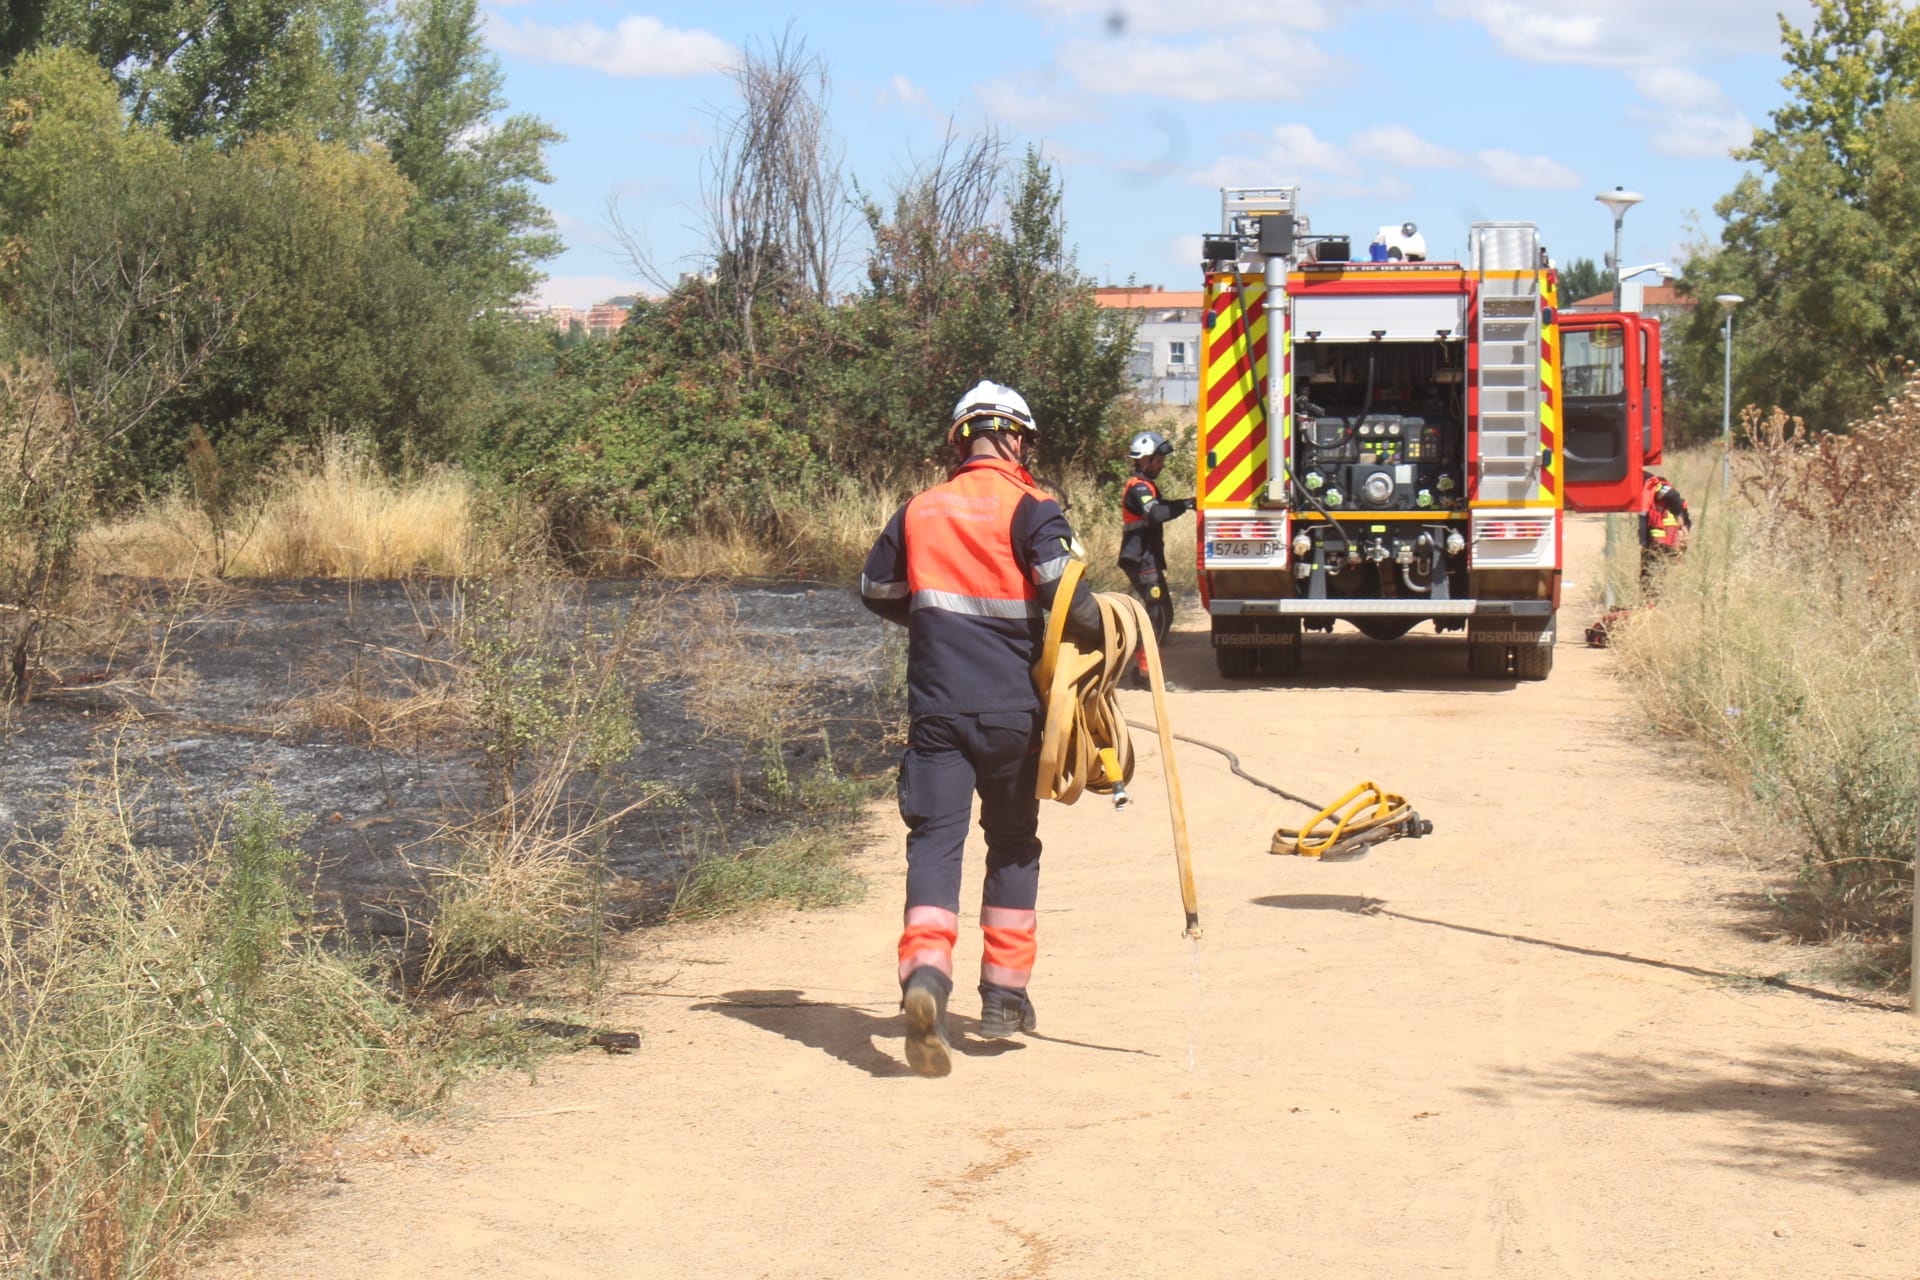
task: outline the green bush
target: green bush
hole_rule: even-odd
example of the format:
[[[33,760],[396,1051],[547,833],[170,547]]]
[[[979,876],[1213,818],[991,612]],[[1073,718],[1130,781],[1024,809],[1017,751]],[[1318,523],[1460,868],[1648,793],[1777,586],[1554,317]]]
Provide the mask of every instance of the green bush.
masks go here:
[[[59,841],[47,846],[13,844],[0,885],[0,968],[10,998],[0,1008],[0,1260],[38,1277],[129,1277],[162,1271],[197,1230],[233,1210],[246,1188],[270,1171],[273,1155],[351,1116],[367,1102],[414,1096],[421,1079],[403,1011],[353,962],[325,951],[302,927],[306,904],[292,885],[294,827],[264,790],[240,806],[202,864],[140,846],[132,825],[139,808],[124,779],[107,771],[70,797]]]

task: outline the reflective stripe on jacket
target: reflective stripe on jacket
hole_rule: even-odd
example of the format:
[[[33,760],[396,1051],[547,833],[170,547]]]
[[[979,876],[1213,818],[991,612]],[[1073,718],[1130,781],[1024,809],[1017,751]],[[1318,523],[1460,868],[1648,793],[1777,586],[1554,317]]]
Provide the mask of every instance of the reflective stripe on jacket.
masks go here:
[[[909,626],[908,687],[910,715],[1032,710],[1040,705],[1029,674],[1043,637],[1043,619],[1069,562],[1072,533],[1060,509],[1018,464],[995,458],[973,458],[961,466],[948,481],[916,496],[894,515],[869,554],[862,579],[862,600],[875,612]]]
[[[1136,473],[1128,479],[1122,493],[1122,514],[1123,528],[1118,563],[1131,574],[1143,570],[1165,570],[1165,558],[1163,524],[1168,515],[1155,509],[1161,506],[1157,486],[1151,479]]]

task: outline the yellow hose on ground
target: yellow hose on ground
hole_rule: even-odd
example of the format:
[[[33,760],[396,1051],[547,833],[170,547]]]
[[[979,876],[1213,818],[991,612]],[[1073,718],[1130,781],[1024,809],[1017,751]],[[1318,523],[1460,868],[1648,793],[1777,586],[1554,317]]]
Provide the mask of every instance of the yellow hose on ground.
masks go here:
[[[1094,593],[1103,623],[1103,642],[1098,649],[1086,649],[1064,635],[1067,606],[1085,570],[1076,559],[1061,578],[1033,680],[1047,707],[1036,796],[1066,804],[1075,803],[1084,791],[1113,795],[1117,807],[1130,802],[1124,787],[1133,775],[1134,758],[1125,720],[1117,705],[1116,688],[1138,649],[1144,646],[1164,767],[1187,937],[1201,937],[1184,807],[1173,751],[1160,655],[1146,610],[1134,597],[1117,593]]]
[[[1431,832],[1432,823],[1420,818],[1404,797],[1383,791],[1377,784],[1369,781],[1359,783],[1333,803],[1320,810],[1306,826],[1296,829],[1283,827],[1276,830],[1271,843],[1270,853],[1334,859],[1360,854],[1373,843],[1400,836],[1417,837]]]

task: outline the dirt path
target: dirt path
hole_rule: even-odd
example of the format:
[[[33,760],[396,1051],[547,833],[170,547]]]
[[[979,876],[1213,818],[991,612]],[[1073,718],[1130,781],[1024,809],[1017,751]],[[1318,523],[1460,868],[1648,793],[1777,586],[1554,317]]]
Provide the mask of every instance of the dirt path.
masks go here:
[[[338,1181],[296,1188],[196,1274],[227,1277],[1009,1277],[1885,1277],[1920,1276],[1920,1028],[1901,1012],[1754,981],[1805,964],[1804,954],[1753,940],[1761,887],[1711,820],[1715,796],[1634,735],[1624,691],[1569,624],[1549,682],[1497,688],[1466,681],[1460,640],[1414,641],[1398,677],[1382,680],[1388,652],[1356,637],[1310,652],[1302,686],[1219,690],[1199,631],[1176,637],[1179,729],[1235,746],[1250,769],[1301,793],[1331,795],[1364,776],[1409,794],[1439,829],[1351,864],[1323,865],[1266,854],[1270,829],[1299,811],[1232,777],[1217,756],[1181,754],[1206,940],[1183,941],[1156,753],[1146,742],[1133,809],[1047,806],[1037,1001],[1044,1038],[1000,1045],[971,1035],[978,1002],[962,982],[954,1075],[923,1081],[902,1066],[891,953],[898,915],[897,825],[883,814],[863,862],[875,889],[860,907],[636,937],[603,1018],[647,1033],[637,1056],[578,1055],[467,1095],[476,1117],[349,1160]],[[1590,579],[1598,525],[1576,527],[1578,579]],[[963,921],[961,974],[977,960],[977,937]]]

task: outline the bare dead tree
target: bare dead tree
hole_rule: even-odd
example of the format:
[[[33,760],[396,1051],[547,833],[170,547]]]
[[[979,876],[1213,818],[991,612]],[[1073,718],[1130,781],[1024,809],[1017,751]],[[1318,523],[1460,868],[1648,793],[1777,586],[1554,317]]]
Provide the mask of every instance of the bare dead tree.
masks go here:
[[[870,200],[864,209],[874,243],[868,271],[874,291],[895,298],[924,320],[932,320],[953,277],[980,268],[994,231],[1001,225],[1006,141],[997,131],[985,131],[962,137],[950,125],[938,150],[895,187],[891,216]]]
[[[710,294],[717,312],[731,322],[745,351],[757,354],[756,310],[765,304],[783,305],[803,297],[829,304],[843,269],[852,212],[843,167],[844,150],[831,133],[829,117],[830,81],[826,64],[790,26],[767,47],[748,46],[732,72],[739,103],[716,116],[717,139],[703,169],[700,231],[715,280]],[[637,270],[654,286],[670,291],[678,282],[653,256],[616,204],[609,203],[611,229]]]

